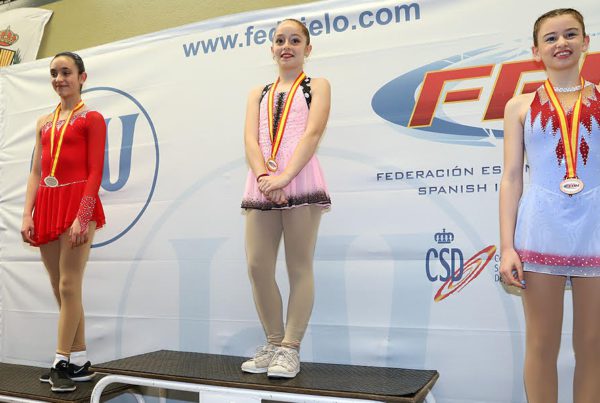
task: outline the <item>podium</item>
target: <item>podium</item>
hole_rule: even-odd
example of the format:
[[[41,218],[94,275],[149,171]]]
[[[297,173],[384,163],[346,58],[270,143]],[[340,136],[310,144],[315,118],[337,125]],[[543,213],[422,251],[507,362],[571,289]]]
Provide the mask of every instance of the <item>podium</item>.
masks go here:
[[[241,371],[240,367],[245,357],[198,353],[162,350],[111,361],[94,366],[94,370],[106,374],[94,387],[91,403],[99,403],[105,389],[116,383],[141,386],[155,387],[164,390],[178,390],[198,393],[200,398],[204,393],[233,396],[246,401],[271,401],[324,403],[341,402],[371,402],[405,403],[434,402],[433,396],[428,394],[439,377],[438,371],[332,364],[310,363],[302,363],[300,373],[293,379],[277,379],[269,378],[264,374],[249,374]]]

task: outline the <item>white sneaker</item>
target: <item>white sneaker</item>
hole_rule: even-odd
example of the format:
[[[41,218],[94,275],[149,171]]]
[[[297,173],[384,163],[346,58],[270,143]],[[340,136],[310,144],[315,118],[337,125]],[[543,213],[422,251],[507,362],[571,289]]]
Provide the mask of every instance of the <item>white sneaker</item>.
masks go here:
[[[299,353],[296,349],[284,347],[279,347],[276,352],[269,365],[267,373],[268,377],[272,377],[293,378],[299,373],[300,369]]]
[[[242,371],[250,373],[266,373],[270,363],[278,348],[277,346],[270,344],[266,344],[268,345],[258,347],[254,356],[254,357],[244,362],[241,367]]]

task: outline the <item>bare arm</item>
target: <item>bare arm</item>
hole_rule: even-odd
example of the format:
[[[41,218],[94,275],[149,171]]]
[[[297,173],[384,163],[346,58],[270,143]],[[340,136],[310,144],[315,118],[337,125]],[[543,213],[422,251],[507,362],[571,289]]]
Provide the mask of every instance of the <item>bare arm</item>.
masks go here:
[[[501,275],[506,284],[524,288],[522,269],[522,264],[519,257],[514,248],[514,236],[517,217],[518,204],[523,190],[524,140],[523,128],[525,115],[531,102],[533,93],[516,97],[510,100],[505,107],[504,120],[504,167],[500,187],[500,232],[501,254],[502,258],[500,268]],[[516,279],[513,272],[516,270]]]
[[[321,78],[316,78],[311,81],[312,100],[306,128],[304,133],[292,155],[288,164],[282,173],[277,176],[271,176],[261,179],[259,188],[264,192],[267,192],[285,187],[304,167],[313,156],[326,127],[330,110],[331,91],[329,82],[325,79]]]
[[[255,175],[257,177],[262,174],[266,173],[264,158],[260,149],[258,140],[259,120],[259,108],[260,98],[262,91],[262,87],[257,87],[250,92],[247,103],[245,123],[244,134],[244,138],[246,158],[251,170]]]
[[[47,117],[43,116],[38,119],[36,126],[36,139],[31,170],[28,178],[23,215],[23,219],[21,233],[24,242],[33,243],[34,228],[32,216],[38,189],[41,176],[41,128]]]
[[[262,93],[262,87],[257,87],[249,94],[246,113],[244,136],[246,159],[252,171],[256,177],[267,174],[264,158],[259,146],[258,136],[259,124],[260,97]],[[276,191],[263,192],[268,199],[277,204],[283,204],[287,203],[287,198],[281,189]],[[264,180],[266,175],[259,180]]]

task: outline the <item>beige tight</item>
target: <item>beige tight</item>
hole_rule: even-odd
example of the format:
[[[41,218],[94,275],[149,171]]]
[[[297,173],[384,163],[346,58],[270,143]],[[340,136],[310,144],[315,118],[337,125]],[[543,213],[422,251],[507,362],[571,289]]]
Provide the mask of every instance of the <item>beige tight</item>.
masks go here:
[[[312,310],[314,298],[313,259],[318,229],[322,212],[322,207],[312,205],[283,210],[262,211],[258,210],[248,210],[246,216],[246,250],[249,274],[253,289],[255,305],[269,343],[298,349],[309,321]],[[275,271],[278,248],[283,233],[286,262],[290,285],[290,294],[288,304],[286,325],[284,329],[282,299],[275,277]]]
[[[559,352],[562,326],[565,277],[528,272],[524,272],[528,288],[522,292],[526,323],[526,347],[524,377],[527,395],[529,403],[557,403],[558,395],[557,358]],[[595,403],[600,393],[600,383],[596,377],[600,372],[600,322],[598,318],[600,311],[600,278],[590,278],[572,277],[573,311],[573,344],[576,362],[573,389],[573,403]]]
[[[70,357],[71,352],[86,350],[85,339],[85,329],[84,312],[82,304],[82,287],[84,270],[88,258],[96,224],[93,220],[88,227],[88,242],[75,248],[71,248],[68,231],[64,233],[56,240],[40,246],[41,256],[50,278],[51,285],[60,310],[58,329],[58,341],[56,353]]]

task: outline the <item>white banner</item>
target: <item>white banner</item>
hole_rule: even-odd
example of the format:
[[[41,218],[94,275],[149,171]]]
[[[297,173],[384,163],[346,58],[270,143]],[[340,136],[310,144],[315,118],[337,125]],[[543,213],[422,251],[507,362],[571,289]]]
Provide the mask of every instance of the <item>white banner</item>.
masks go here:
[[[44,28],[46,24],[52,15],[52,11],[43,9],[22,7],[0,13],[0,68],[11,65],[35,60],[43,36]]]
[[[308,75],[328,78],[332,86],[332,113],[318,153],[332,196],[333,207],[322,219],[315,260],[316,304],[302,347],[301,360],[310,361],[433,369],[442,374],[434,390],[437,402],[525,402],[522,375],[524,332],[521,298],[498,284],[498,186],[502,169],[502,116],[504,104],[512,95],[533,88],[544,76],[540,66],[531,62],[531,29],[537,15],[563,4],[557,0],[541,2],[421,1],[349,1],[333,0],[221,18],[82,51],[89,76],[83,97],[87,104],[103,113],[108,125],[107,158],[101,192],[108,224],[97,233],[84,285],[89,353],[94,363],[158,349],[173,349],[249,356],[264,338],[253,304],[244,255],[244,217],[239,207],[247,170],[242,137],[246,98],[251,88],[274,81],[277,71],[269,51],[269,35],[278,20],[288,17],[304,19],[312,35],[313,50],[305,69]],[[23,245],[19,233],[26,181],[35,137],[35,118],[52,110],[57,101],[48,78],[48,59],[1,70],[0,119],[0,235],[1,361],[47,365],[54,351],[57,310],[38,250]],[[588,81],[600,82],[600,8],[596,1],[577,2],[585,17],[592,44],[582,67]],[[561,402],[569,400],[572,365],[570,301],[567,297],[559,370]],[[283,254],[277,272],[285,296],[287,284]]]

